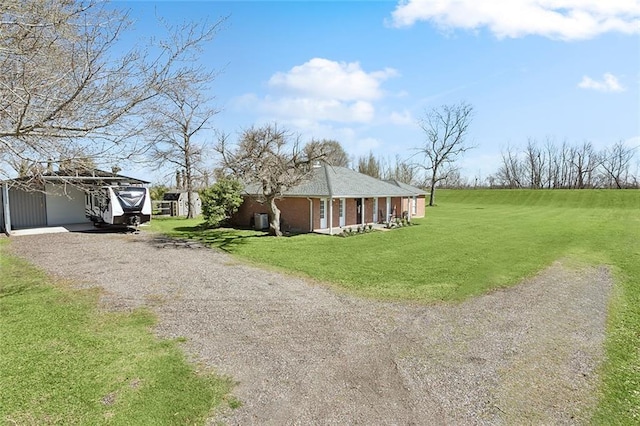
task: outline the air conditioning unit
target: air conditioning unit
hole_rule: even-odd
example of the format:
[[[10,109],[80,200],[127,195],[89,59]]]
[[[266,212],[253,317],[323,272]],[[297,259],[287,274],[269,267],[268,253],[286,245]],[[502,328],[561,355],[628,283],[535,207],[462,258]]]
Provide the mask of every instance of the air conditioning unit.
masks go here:
[[[269,226],[268,214],[262,213],[255,213],[254,216],[254,222],[255,230],[263,230],[268,228]]]

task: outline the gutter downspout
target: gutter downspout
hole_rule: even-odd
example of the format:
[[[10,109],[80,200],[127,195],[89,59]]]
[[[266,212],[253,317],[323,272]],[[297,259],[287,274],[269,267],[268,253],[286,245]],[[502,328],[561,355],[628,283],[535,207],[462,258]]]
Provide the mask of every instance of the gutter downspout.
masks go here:
[[[10,236],[11,232],[10,207],[9,209],[9,196],[8,185],[6,182],[2,184],[2,200],[3,218],[4,218],[3,222],[4,233],[8,236]]]
[[[306,197],[309,202],[310,213],[309,211],[310,228],[309,231],[312,232],[313,232],[313,201],[311,198],[307,197]]]

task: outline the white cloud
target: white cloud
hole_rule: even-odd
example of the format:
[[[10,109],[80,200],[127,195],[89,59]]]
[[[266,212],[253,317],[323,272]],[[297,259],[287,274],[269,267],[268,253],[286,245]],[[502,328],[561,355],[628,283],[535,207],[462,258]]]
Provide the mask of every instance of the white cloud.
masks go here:
[[[374,120],[376,113],[375,102],[380,100],[386,95],[381,86],[384,81],[398,75],[397,71],[391,68],[368,72],[362,69],[358,62],[339,62],[321,58],[314,58],[301,65],[296,66],[285,72],[278,72],[271,76],[268,82],[269,94],[261,98],[253,94],[245,94],[234,101],[235,105],[246,110],[254,110],[271,119],[284,122],[305,123],[311,126],[315,123],[327,122],[350,123],[369,123]]]
[[[371,137],[365,137],[356,140],[355,147],[355,152],[359,155],[365,155],[370,151],[374,150],[382,145],[382,143],[379,139]]]
[[[370,131],[382,123],[389,123],[404,127],[412,118],[408,110],[393,112],[384,104],[385,98],[394,98],[404,94],[390,93],[384,90],[383,82],[400,74],[392,68],[385,68],[381,70],[366,70],[357,62],[340,62],[322,58],[314,58],[304,63],[274,74],[269,78],[265,94],[248,93],[233,99],[232,104],[236,111],[254,113],[257,117],[256,123],[265,123],[276,122],[301,136],[304,141],[311,138],[321,139],[325,138],[338,140],[349,154],[356,156],[363,155],[382,146],[383,142],[376,135],[372,136]]]
[[[398,75],[397,71],[391,68],[367,73],[363,70],[358,62],[344,63],[321,58],[314,58],[303,64],[296,66],[286,72],[279,72],[273,75],[269,81],[269,86],[295,95],[317,99],[326,99],[344,101],[374,100],[384,96],[379,84],[385,80]]]
[[[619,82],[616,76],[610,73],[605,73],[602,80],[600,81],[595,80],[587,76],[583,76],[582,80],[578,83],[578,87],[586,89],[591,89],[604,92],[621,92],[625,90],[625,89]]]
[[[496,1],[460,0],[401,0],[392,14],[391,25],[398,27],[411,26],[419,21],[431,21],[444,30],[459,28],[473,30],[485,27],[499,38],[515,38],[530,35],[538,35],[555,39],[570,40],[589,39],[608,32],[619,32],[627,34],[640,34],[640,2],[636,0],[518,0]]]
[[[413,116],[409,111],[405,109],[401,112],[397,112],[395,111],[391,113],[389,117],[389,121],[393,124],[400,125],[411,125],[415,124],[417,120]]]
[[[366,101],[362,101],[346,102],[334,99],[318,99],[309,97],[305,98],[302,97],[294,98],[287,97],[279,98],[268,97],[260,101],[258,108],[262,113],[273,116],[276,119],[296,120],[305,119],[309,121],[331,121],[347,123],[349,122],[362,123],[370,122],[374,116],[375,110],[372,104]]]

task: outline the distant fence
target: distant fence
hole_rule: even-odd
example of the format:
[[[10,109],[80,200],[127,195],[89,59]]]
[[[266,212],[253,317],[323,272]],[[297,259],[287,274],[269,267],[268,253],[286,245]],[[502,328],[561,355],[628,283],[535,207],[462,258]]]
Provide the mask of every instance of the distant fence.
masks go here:
[[[155,216],[176,216],[178,208],[176,201],[152,201],[152,214]]]

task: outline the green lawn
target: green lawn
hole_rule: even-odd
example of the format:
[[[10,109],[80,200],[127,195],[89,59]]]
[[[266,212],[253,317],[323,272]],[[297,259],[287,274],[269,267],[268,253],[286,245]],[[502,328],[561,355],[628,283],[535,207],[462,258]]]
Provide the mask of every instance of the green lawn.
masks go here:
[[[427,218],[415,220],[416,226],[385,232],[378,232],[345,238],[316,235],[303,235],[276,239],[255,231],[205,230],[198,227],[199,220],[154,220],[151,228],[175,236],[199,239],[245,259],[333,283],[340,289],[367,297],[424,302],[461,300],[495,288],[513,285],[526,277],[534,275],[558,259],[579,264],[606,264],[611,266],[616,278],[616,292],[610,306],[607,343],[607,361],[604,368],[603,398],[595,418],[596,423],[620,424],[640,422],[640,260],[640,190],[615,191],[599,190],[570,191],[558,190],[483,190],[449,191],[440,190],[437,194],[437,207],[427,209]]]
[[[235,404],[227,395],[233,384],[227,379],[222,379],[206,371],[199,373],[187,361],[177,342],[156,339],[150,330],[156,320],[148,311],[138,310],[130,314],[101,312],[96,309],[98,292],[72,290],[62,283],[57,283],[25,262],[7,255],[6,249],[7,239],[0,239],[0,424],[112,424],[116,425],[203,424],[214,408],[224,403]]]

